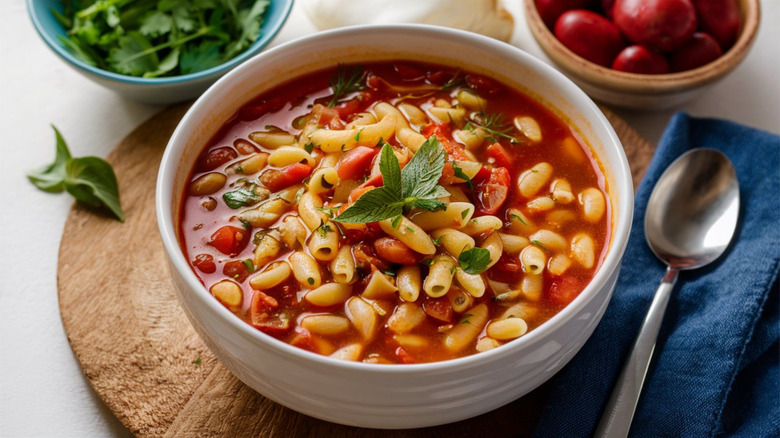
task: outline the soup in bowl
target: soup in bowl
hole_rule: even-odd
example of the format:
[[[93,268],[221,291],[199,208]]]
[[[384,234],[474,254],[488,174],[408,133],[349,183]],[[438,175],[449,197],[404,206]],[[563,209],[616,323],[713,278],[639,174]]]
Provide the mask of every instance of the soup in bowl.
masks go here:
[[[158,220],[181,304],[203,340],[240,380],[277,402],[318,418],[356,426],[391,428],[421,427],[459,420],[494,409],[532,390],[555,373],[577,352],[598,323],[613,290],[631,221],[632,185],[624,153],[608,122],[588,98],[560,74],[511,46],[469,33],[422,26],[385,26],[343,29],[292,42],[253,59],[217,83],[188,112],[173,135],[163,159],[157,189]]]

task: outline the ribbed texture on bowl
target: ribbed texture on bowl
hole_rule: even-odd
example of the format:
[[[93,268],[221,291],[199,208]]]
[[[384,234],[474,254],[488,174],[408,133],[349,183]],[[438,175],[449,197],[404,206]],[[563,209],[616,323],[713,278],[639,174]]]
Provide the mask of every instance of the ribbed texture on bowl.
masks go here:
[[[738,0],[742,20],[739,37],[733,46],[715,61],[695,69],[676,73],[657,75],[645,75],[617,71],[593,63],[575,54],[563,45],[545,25],[536,8],[534,0],[525,0],[525,14],[530,30],[541,47],[558,68],[593,98],[606,103],[628,108],[658,110],[676,106],[696,97],[709,86],[731,72],[741,63],[754,43],[760,20],[760,9],[759,0]]]

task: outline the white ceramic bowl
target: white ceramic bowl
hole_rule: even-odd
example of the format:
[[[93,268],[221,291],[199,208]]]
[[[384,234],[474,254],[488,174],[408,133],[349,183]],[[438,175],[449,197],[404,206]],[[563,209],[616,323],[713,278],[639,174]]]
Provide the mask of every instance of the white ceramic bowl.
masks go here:
[[[611,297],[629,232],[633,206],[633,190],[628,164],[620,143],[609,122],[590,99],[561,73],[514,47],[476,34],[420,25],[342,28],[290,42],[257,56],[226,75],[197,100],[176,128],[162,160],[156,192],[158,222],[178,297],[193,326],[216,356],[242,381],[270,399],[307,415],[334,422],[370,428],[409,428],[429,426],[465,419],[498,408],[533,390],[562,368],[584,344],[599,321]],[[217,302],[195,276],[181,252],[177,230],[178,209],[190,168],[215,131],[252,97],[295,76],[340,63],[402,58],[453,65],[490,76],[537,98],[575,127],[589,143],[601,162],[606,174],[612,217],[612,234],[606,259],[590,284],[569,306],[540,327],[501,348],[458,359],[432,363],[408,365],[383,365],[347,362],[317,355],[274,339],[249,326]]]

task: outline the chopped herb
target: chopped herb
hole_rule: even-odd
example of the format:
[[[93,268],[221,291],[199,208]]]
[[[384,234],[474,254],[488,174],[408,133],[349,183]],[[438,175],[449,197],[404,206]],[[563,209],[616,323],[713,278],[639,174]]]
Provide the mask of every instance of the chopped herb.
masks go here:
[[[301,187],[296,194],[294,201],[295,205],[299,203],[301,198],[305,191],[305,188]]]
[[[327,224],[321,224],[315,231],[319,233],[321,237],[326,238],[328,233],[332,231],[331,227]]]
[[[334,214],[334,213],[337,209],[337,207],[323,206],[324,207],[315,206],[316,210],[324,212],[329,218],[333,218]]]
[[[406,228],[405,226],[406,231],[408,231],[413,233],[416,231],[412,228],[407,226]]]
[[[474,189],[474,185],[472,179],[467,175],[465,173],[457,164],[457,163],[453,161],[452,163],[454,174],[454,176],[462,179],[466,181],[467,186],[472,190]]]
[[[433,244],[438,246],[440,244],[441,240],[443,237],[443,235],[440,235],[438,238],[432,239]]]
[[[536,240],[532,240],[529,242],[547,252],[550,252],[540,241]]]
[[[359,131],[358,131],[354,138],[357,143],[360,139],[360,136],[363,131],[362,129]]]
[[[518,221],[527,226],[528,225],[522,217],[516,214],[510,214],[510,218],[516,219]]]
[[[307,282],[309,285],[313,285],[314,283],[314,278],[310,277],[307,278]]]
[[[304,150],[308,153],[311,154],[314,148],[314,144],[313,142],[309,142],[304,146]]]
[[[233,191],[227,192],[223,194],[223,199],[230,209],[237,209],[246,206],[255,204],[267,198],[266,194],[261,192],[259,193],[255,190],[259,187],[251,182],[251,185],[239,188]]]
[[[246,266],[249,273],[253,273],[255,270],[255,266],[252,260],[253,259],[246,259],[242,260],[242,261],[245,266]]]
[[[192,364],[199,365],[201,365],[202,361],[202,360],[200,357],[192,361]]]
[[[470,208],[466,208],[468,209],[464,209],[461,213],[461,218],[465,220],[465,219],[468,215],[470,211]]]
[[[398,215],[398,216],[394,218],[391,224],[392,228],[398,228],[399,225],[402,219],[402,215]]]
[[[40,169],[28,173],[27,177],[38,189],[52,193],[59,193],[66,191],[79,201],[93,207],[103,207],[121,222],[124,222],[124,214],[120,204],[117,178],[110,164],[101,158],[92,156],[77,158],[73,158],[65,141],[56,127],[52,126],[55,132],[56,142],[56,155],[53,163]]]
[[[432,258],[427,258],[423,260],[422,259],[421,264],[428,266],[432,266],[434,259]]]
[[[478,115],[479,120],[469,120],[475,125],[483,129],[493,136],[507,139],[514,143],[521,143],[518,139],[510,134],[514,129],[506,124],[501,113],[495,113],[491,114],[483,112],[479,112]]]
[[[396,272],[391,270],[386,270],[381,272],[384,274],[388,276],[396,276]]]
[[[458,258],[461,267],[467,274],[480,274],[486,269],[490,262],[490,253],[487,249],[474,247],[461,253]]]
[[[469,318],[473,316],[473,314],[468,314],[468,313],[463,315],[463,319],[461,320],[459,324],[471,324]]]
[[[239,218],[240,221],[244,227],[244,228],[248,230],[252,228],[252,227],[251,223],[247,220],[242,218]]]
[[[346,66],[340,64],[336,76],[330,80],[330,84],[333,91],[333,96],[327,106],[332,107],[338,104],[340,100],[350,93],[361,90],[365,88],[363,81],[365,74],[362,66],[357,66],[350,72],[348,72]]]
[[[346,223],[368,223],[396,217],[413,208],[435,211],[443,209],[446,205],[436,198],[450,195],[438,182],[443,170],[446,153],[435,136],[430,136],[402,170],[390,145],[384,145],[380,153],[379,169],[383,177],[383,186],[366,192],[353,204],[333,220]]]

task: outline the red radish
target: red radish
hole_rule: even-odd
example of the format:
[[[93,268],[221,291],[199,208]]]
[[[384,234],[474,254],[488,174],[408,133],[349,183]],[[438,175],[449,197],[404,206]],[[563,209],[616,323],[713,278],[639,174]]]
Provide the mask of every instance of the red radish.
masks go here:
[[[690,39],[697,27],[696,11],[691,0],[616,0],[614,6],[614,22],[618,29],[633,43],[643,45],[651,50],[667,52],[673,51]]]
[[[652,52],[645,47],[640,45],[633,45],[627,47],[620,52],[615,59],[612,65],[612,69],[625,72],[643,74],[662,74],[669,73],[670,69],[669,63],[664,56],[658,53]]]
[[[702,32],[696,32],[688,42],[671,54],[670,61],[672,71],[676,72],[693,69],[704,65],[716,59],[722,55],[722,51],[718,43],[713,37],[706,33]]]
[[[549,29],[553,29],[558,18],[566,11],[574,9],[585,9],[590,7],[593,1],[589,0],[536,0],[535,3],[538,11],[543,21]]]
[[[724,52],[732,46],[738,37],[740,25],[740,15],[738,6],[736,0],[693,0],[696,9],[698,13],[698,19],[702,30],[708,33],[715,38]]]
[[[608,68],[615,57],[625,45],[617,28],[606,18],[594,12],[578,9],[568,11],[561,15],[555,25],[554,33],[558,40],[573,52],[590,61]]]

